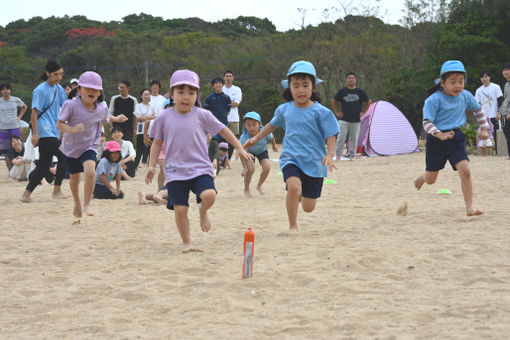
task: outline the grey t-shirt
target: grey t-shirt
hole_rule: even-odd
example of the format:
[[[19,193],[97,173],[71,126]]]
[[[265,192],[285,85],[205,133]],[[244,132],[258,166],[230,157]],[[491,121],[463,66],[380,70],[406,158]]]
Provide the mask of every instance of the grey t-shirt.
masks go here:
[[[7,101],[2,97],[0,97],[0,129],[13,129],[18,128],[17,115],[18,115],[17,110],[18,107],[22,107],[26,104],[18,97],[11,96]]]

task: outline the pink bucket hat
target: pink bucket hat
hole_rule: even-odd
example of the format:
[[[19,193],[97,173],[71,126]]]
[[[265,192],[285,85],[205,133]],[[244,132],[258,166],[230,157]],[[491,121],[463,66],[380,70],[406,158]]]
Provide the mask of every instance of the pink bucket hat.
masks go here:
[[[103,90],[102,85],[102,79],[100,75],[92,71],[87,71],[80,75],[78,82],[79,87],[84,87],[99,90]]]
[[[105,144],[105,150],[107,150],[111,152],[115,152],[119,151],[120,153],[121,149],[121,148],[118,142],[114,141],[110,141]]]
[[[170,81],[170,88],[181,85],[186,85],[197,88],[198,89],[200,88],[199,83],[200,80],[198,75],[194,72],[189,70],[176,70],[172,75]]]

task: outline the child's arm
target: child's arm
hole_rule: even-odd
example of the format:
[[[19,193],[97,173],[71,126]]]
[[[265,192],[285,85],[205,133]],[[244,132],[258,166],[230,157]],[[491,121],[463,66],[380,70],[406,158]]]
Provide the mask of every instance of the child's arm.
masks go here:
[[[274,136],[271,140],[272,145],[273,149],[274,152],[278,152],[278,149]]]
[[[262,130],[258,132],[258,134],[254,136],[249,139],[244,143],[243,148],[247,149],[248,150],[249,149],[256,144],[260,140],[276,130],[277,127],[272,126],[269,122],[268,124],[266,124]]]
[[[333,158],[335,154],[336,135],[332,135],[334,136],[331,136],[326,139],[327,153],[325,157],[323,159],[322,164],[327,166],[330,173],[333,169],[337,169],[335,165],[334,164]]]
[[[79,123],[74,126],[70,126],[66,123],[64,121],[58,120],[57,123],[56,127],[63,133],[72,133],[72,134],[84,131],[84,125],[81,123]]]
[[[102,185],[106,186],[112,193],[117,194],[118,194],[117,190],[113,187],[107,179],[105,174],[103,173],[101,173],[99,177],[100,181],[104,184]]]
[[[116,177],[116,192],[113,192],[117,195],[118,195],[122,192],[120,188],[121,178],[121,174],[117,174]],[[124,171],[121,173],[125,173]],[[128,177],[131,179],[129,176]]]
[[[254,159],[254,156],[246,152],[246,151],[243,147],[239,141],[231,131],[226,127],[224,127],[219,133],[220,135],[232,145],[233,145],[236,150],[237,151],[240,158],[249,159]]]
[[[144,128],[143,135],[144,143],[148,148],[152,143],[148,135],[148,131],[150,124],[150,120],[149,120],[144,123]]]
[[[152,181],[153,177],[155,173],[155,166],[158,160],[158,159],[161,149],[163,141],[161,140],[154,139],[151,149],[150,154],[149,162],[149,166],[145,176],[145,182],[149,185]]]
[[[19,166],[24,164],[25,162],[22,156],[17,156],[15,159],[11,160],[11,163],[14,165]]]

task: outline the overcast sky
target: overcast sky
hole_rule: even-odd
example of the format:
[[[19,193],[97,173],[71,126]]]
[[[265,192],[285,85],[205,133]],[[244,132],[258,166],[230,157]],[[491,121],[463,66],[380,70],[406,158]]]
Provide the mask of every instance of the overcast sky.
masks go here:
[[[331,16],[327,19],[322,11],[327,8],[331,9],[344,7],[352,13],[353,7],[364,4],[372,6],[379,3],[380,7],[379,16],[386,23],[398,24],[398,20],[403,16],[404,0],[349,0],[264,0],[242,1],[237,0],[223,1],[206,0],[168,1],[152,0],[148,1],[138,0],[111,1],[107,0],[69,0],[65,1],[17,0],[5,0],[6,2],[0,12],[0,26],[5,27],[8,23],[20,19],[29,19],[35,16],[47,17],[54,16],[61,17],[65,15],[83,15],[90,19],[101,21],[118,21],[126,15],[144,13],[162,17],[166,19],[198,17],[209,22],[215,22],[227,18],[235,18],[239,16],[252,16],[269,19],[279,31],[286,31],[290,29],[298,29],[301,25],[304,10],[305,25],[316,25],[323,21],[331,21],[345,16],[345,11],[337,12],[330,10]]]

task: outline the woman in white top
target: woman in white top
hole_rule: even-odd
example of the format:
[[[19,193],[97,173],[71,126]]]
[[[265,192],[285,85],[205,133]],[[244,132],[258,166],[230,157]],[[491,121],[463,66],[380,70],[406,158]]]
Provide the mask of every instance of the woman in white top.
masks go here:
[[[147,164],[148,161],[149,151],[148,147],[144,143],[144,123],[155,118],[156,116],[156,111],[153,105],[150,104],[151,94],[148,89],[142,89],[140,92],[140,99],[143,101],[135,106],[134,116],[135,115],[137,124],[136,135],[136,157],[134,161],[135,170],[138,167],[141,159],[143,164]]]

